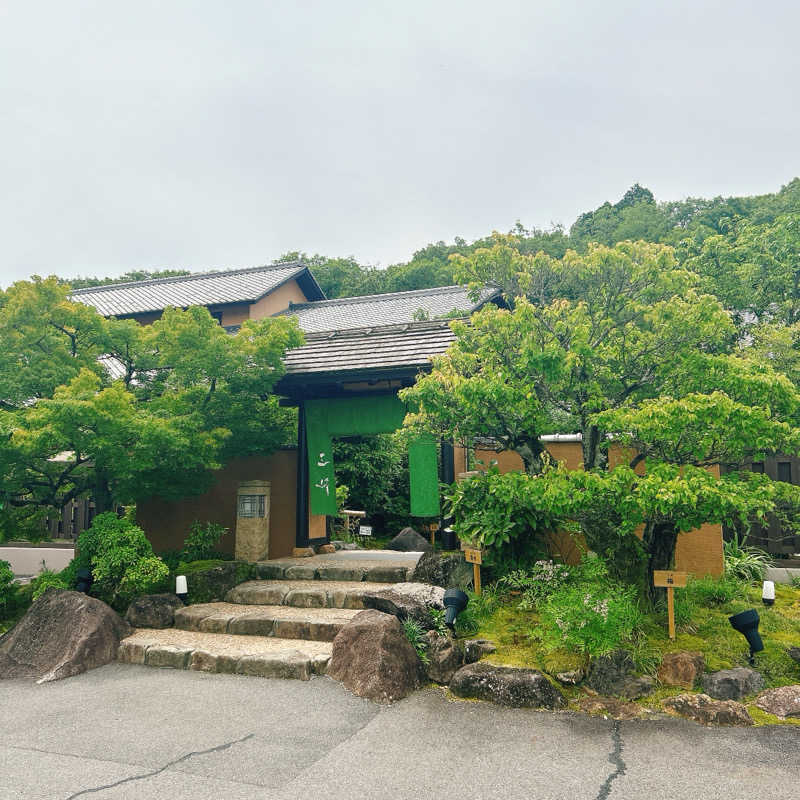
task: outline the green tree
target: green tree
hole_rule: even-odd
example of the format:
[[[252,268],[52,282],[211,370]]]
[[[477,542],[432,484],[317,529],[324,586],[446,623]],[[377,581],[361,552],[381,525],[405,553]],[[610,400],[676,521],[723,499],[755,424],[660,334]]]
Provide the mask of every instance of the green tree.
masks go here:
[[[562,260],[553,259],[545,254],[528,255],[520,253],[507,238],[497,238],[493,246],[456,259],[459,277],[475,292],[487,282],[502,286],[507,297],[517,297],[507,340],[525,351],[527,362],[515,365],[521,398],[534,394],[540,410],[550,411],[550,426],[567,427],[582,434],[585,468],[604,467],[603,432],[594,416],[601,411],[622,406],[639,398],[656,396],[689,355],[727,350],[733,345],[735,332],[728,315],[715,298],[696,292],[697,276],[678,265],[671,247],[641,242],[624,242],[612,247],[592,244],[585,255],[569,250]],[[475,358],[484,358],[486,347],[503,348],[506,344],[486,342]],[[551,367],[545,375],[537,365],[545,354]],[[546,431],[549,423],[540,420],[538,432]],[[509,359],[509,354],[494,353],[493,359]]]
[[[81,306],[79,318],[92,333],[91,346],[84,347],[80,336],[55,338],[47,361],[36,352],[29,368],[23,360],[15,380],[16,399],[0,412],[0,473],[2,477],[0,524],[4,533],[37,531],[41,517],[72,499],[92,494],[99,511],[149,495],[175,497],[204,490],[210,478],[210,471],[234,455],[270,452],[289,439],[296,421],[291,411],[280,407],[271,390],[284,371],[282,358],[285,351],[303,341],[295,320],[287,317],[245,322],[233,337],[216,323],[205,308],[167,309],[161,319],[150,327],[101,317],[92,309]],[[54,294],[51,283],[26,285],[27,314],[14,305],[13,314],[25,320]],[[49,370],[54,378],[24,403],[24,387],[36,386],[38,372]],[[5,325],[8,305],[0,309],[0,326]],[[45,323],[41,328],[50,336],[50,328]]]

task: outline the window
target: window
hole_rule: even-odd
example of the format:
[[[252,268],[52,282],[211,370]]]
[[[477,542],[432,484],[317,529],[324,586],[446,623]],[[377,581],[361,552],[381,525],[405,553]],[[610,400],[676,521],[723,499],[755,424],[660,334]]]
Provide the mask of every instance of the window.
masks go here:
[[[243,518],[263,518],[265,515],[265,495],[239,495],[238,517]]]
[[[791,462],[786,461],[784,462],[778,462],[777,469],[777,478],[781,481],[791,483],[792,481],[792,475]]]
[[[764,474],[764,462],[754,462],[752,465],[752,472],[760,474]]]

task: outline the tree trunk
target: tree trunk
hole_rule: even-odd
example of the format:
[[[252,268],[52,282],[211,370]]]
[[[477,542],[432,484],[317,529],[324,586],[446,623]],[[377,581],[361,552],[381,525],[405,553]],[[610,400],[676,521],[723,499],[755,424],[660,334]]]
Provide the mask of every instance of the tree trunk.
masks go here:
[[[654,570],[669,570],[673,568],[678,531],[674,523],[670,522],[647,522],[643,534],[642,543],[648,558],[647,565],[647,583],[648,591],[647,598],[651,605],[666,597],[666,590],[662,588],[657,588],[652,585]]]
[[[98,473],[96,480],[92,498],[95,504],[95,516],[105,512],[113,510],[113,498],[108,481],[103,473]]]
[[[602,435],[597,426],[591,425],[585,423],[581,425],[583,466],[585,470],[597,469],[606,470],[608,462],[607,452],[604,448],[600,446],[602,441]]]
[[[528,475],[537,475],[541,473],[544,465],[543,456],[545,448],[541,441],[537,439],[536,440],[517,443],[513,448],[520,456],[524,464],[525,470]]]

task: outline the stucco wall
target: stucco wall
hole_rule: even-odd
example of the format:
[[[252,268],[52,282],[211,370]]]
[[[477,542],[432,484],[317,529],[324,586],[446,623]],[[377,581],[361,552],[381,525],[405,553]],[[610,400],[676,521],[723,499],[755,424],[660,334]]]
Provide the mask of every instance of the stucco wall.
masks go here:
[[[270,517],[270,539],[269,554],[271,558],[290,556],[294,546],[296,533],[296,450],[280,450],[267,457],[253,457],[234,460],[217,472],[215,484],[204,494],[175,501],[167,501],[156,498],[140,501],[137,505],[137,522],[144,530],[157,552],[181,549],[184,538],[194,520],[215,522],[223,525],[229,529],[221,541],[219,550],[234,554],[234,538],[236,522],[236,500],[238,485],[244,481],[263,480],[271,482]]]
[[[723,571],[723,538],[721,525],[704,525],[700,528],[680,535],[676,547],[675,568],[701,576],[708,575],[720,576]],[[502,473],[523,469],[522,459],[513,451],[476,450],[477,469],[484,468],[494,461]],[[548,453],[557,461],[563,462],[568,469],[582,469],[582,451],[580,442],[547,442]],[[579,539],[574,539],[566,534],[554,533],[549,544],[552,553],[562,558],[568,563],[575,563],[580,557],[581,547],[585,544]],[[630,454],[617,447],[611,447],[608,459],[612,466],[629,459]],[[465,456],[463,449],[456,448],[456,473],[465,471]],[[719,475],[718,469],[713,467],[714,475]]]
[[[271,316],[288,308],[290,302],[299,303],[306,303],[308,299],[295,280],[289,280],[250,306],[249,318],[256,320]]]

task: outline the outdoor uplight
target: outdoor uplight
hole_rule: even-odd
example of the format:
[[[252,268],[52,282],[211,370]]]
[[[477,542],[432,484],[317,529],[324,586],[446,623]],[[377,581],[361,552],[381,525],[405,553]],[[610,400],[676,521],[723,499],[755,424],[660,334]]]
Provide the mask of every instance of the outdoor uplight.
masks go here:
[[[762,601],[765,606],[772,606],[775,601],[775,586],[773,581],[765,580],[762,587]]]
[[[83,593],[88,594],[91,588],[93,581],[93,577],[90,570],[87,568],[81,568],[76,571],[76,591]]]
[[[188,598],[188,589],[186,576],[182,575],[178,575],[176,578],[176,584],[175,593],[186,606]]]
[[[755,609],[750,609],[728,617],[729,621],[733,628],[742,634],[746,639],[750,647],[750,655],[749,660],[751,664],[754,663],[754,654],[763,650],[764,646],[761,638],[759,634],[758,629],[760,619],[758,613]]]
[[[445,624],[453,631],[456,619],[459,613],[465,609],[469,600],[468,596],[462,591],[456,588],[452,588],[445,591],[443,601],[445,608]]]

